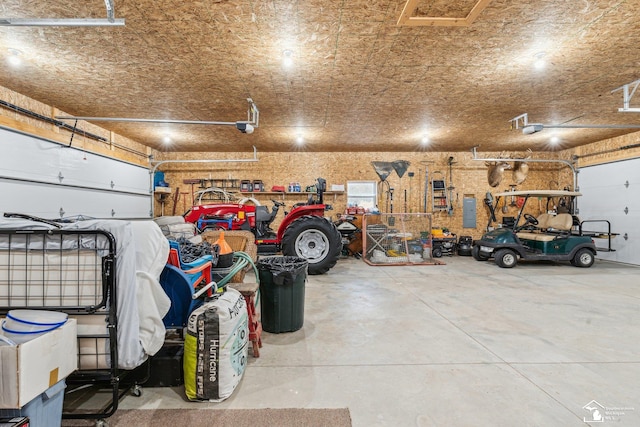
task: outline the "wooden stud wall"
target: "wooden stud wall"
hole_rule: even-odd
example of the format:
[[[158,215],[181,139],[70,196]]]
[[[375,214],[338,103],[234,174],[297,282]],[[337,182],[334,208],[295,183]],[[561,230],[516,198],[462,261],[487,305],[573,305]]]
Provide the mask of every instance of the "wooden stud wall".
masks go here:
[[[640,157],[640,132],[633,133],[578,147],[568,151],[563,155],[577,156],[577,166],[582,167]]]
[[[80,134],[75,134],[72,143],[73,147],[123,160],[144,166],[148,166],[148,160],[147,156],[151,154],[151,149],[130,139],[113,133],[90,123],[79,121],[77,125],[77,129],[105,138],[108,142],[97,141],[93,139],[84,137]],[[69,144],[71,132],[47,122],[30,117],[13,110],[0,106],[0,125],[16,129],[65,144]],[[62,111],[0,86],[0,99],[17,106],[51,118],[61,115],[69,115]],[[73,121],[67,121],[68,124],[73,125]],[[136,155],[131,151],[140,153]]]

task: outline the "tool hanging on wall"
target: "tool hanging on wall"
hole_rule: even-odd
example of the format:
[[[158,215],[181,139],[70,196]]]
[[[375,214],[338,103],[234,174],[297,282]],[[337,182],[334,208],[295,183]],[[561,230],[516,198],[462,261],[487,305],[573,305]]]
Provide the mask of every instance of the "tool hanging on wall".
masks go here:
[[[180,189],[178,186],[176,189],[175,195],[174,193],[173,204],[172,215],[175,216],[176,214],[178,201],[180,196]]]
[[[191,205],[193,206],[195,203],[195,198],[194,194],[195,192],[194,185],[196,184],[200,184],[201,180],[199,179],[185,179],[184,178],[183,183],[187,185],[191,185]]]
[[[448,189],[449,193],[449,199],[448,214],[449,216],[453,215],[453,190],[456,188],[453,186],[452,173],[452,164],[456,163],[453,156],[448,157],[449,175],[449,185]]]
[[[489,217],[486,229],[489,230],[489,228],[492,222],[497,222],[496,216],[495,213],[495,207],[493,203],[494,201],[493,195],[489,192],[487,192],[484,199],[484,203],[487,207],[489,211]]]
[[[424,165],[425,167],[424,181],[423,204],[423,213],[427,213],[428,194],[429,182],[429,164],[433,164],[433,161],[421,161],[420,163]],[[421,176],[421,173],[418,174]]]
[[[182,202],[183,200],[183,212],[184,214],[187,210],[187,206],[186,204],[187,200],[187,197],[189,193],[187,192],[182,192],[181,195],[183,197]],[[193,195],[192,196],[193,198]]]
[[[406,213],[408,212],[407,205],[407,189],[404,189],[404,213]]]
[[[394,189],[393,187],[389,187],[388,194],[389,194],[390,208],[389,213],[393,214],[393,195]],[[389,215],[388,220],[388,225],[391,226],[395,226],[395,216],[391,215]]]
[[[381,196],[381,195],[386,194],[387,212],[389,211],[389,199],[391,191],[389,183],[386,180],[389,175],[393,172],[394,168],[391,162],[385,162],[373,161],[371,163],[376,173],[379,177],[380,181],[378,184],[378,189],[377,193]],[[385,192],[385,185],[387,190]]]
[[[407,170],[410,164],[410,162],[402,160],[397,160],[392,162],[393,169],[395,170],[399,178],[399,185],[401,191],[402,189],[402,178]],[[405,198],[405,203],[404,207],[406,213],[406,190],[404,194]]]
[[[413,211],[412,210],[412,178],[414,177],[415,173],[413,172],[408,172],[409,182],[409,189],[408,193],[409,197],[409,212]],[[405,213],[407,210],[405,205],[405,207]]]
[[[429,182],[428,171],[428,167],[425,167],[425,176],[424,195],[424,202],[423,213],[427,213],[427,204],[428,192]]]

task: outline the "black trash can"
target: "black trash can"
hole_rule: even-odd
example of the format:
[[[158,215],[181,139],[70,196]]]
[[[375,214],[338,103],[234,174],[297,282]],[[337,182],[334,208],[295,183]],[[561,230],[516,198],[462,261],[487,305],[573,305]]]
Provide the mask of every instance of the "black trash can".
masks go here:
[[[262,329],[268,332],[277,333],[298,331],[303,325],[304,317],[305,280],[307,276],[308,262],[302,258],[287,256],[260,259],[257,266],[260,280],[260,296]]]

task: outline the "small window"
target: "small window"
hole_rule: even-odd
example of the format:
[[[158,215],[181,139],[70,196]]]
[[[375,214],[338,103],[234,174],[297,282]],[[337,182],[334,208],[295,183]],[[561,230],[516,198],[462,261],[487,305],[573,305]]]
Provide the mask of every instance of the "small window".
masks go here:
[[[352,207],[356,206],[364,208],[366,210],[372,210],[376,207],[377,195],[377,181],[347,181],[347,206]]]

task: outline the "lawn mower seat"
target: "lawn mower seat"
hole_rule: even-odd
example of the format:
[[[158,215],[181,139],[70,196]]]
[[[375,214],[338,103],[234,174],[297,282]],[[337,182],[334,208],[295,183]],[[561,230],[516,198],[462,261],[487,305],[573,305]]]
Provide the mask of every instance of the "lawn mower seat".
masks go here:
[[[260,205],[255,207],[256,222],[267,222],[271,220],[271,215],[269,211],[268,210],[267,206]]]

